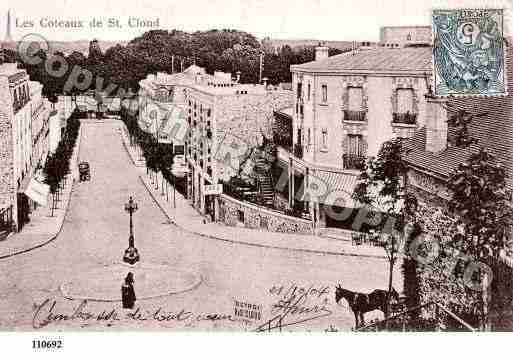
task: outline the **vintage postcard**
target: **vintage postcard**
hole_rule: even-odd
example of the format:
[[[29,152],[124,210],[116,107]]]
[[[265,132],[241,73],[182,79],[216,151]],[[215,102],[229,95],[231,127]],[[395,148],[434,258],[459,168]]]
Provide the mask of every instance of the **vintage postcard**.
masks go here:
[[[73,0],[40,4],[27,1],[10,1],[0,8],[0,331],[71,332],[167,331],[279,333],[513,331],[513,98],[509,88],[512,77],[511,2],[421,2],[327,1],[312,2],[144,1],[129,4],[120,0],[79,2]],[[33,343],[35,349],[60,347],[59,340],[38,340]]]

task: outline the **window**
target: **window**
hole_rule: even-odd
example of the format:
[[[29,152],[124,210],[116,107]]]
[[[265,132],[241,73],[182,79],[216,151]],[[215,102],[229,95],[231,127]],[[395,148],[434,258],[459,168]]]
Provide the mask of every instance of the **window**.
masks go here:
[[[311,143],[311,130],[312,129],[308,128],[307,135],[307,145],[310,145]]]
[[[302,97],[302,83],[299,82],[297,85],[297,97],[298,99]]]
[[[411,41],[411,34],[408,34],[406,38],[407,41]]]
[[[410,89],[398,89],[397,92],[397,106],[398,104],[397,112],[400,113],[412,113],[413,111],[413,89],[409,88]]]
[[[349,87],[348,90],[348,109],[351,111],[362,111],[363,109],[363,88],[361,87]]]
[[[363,143],[363,139],[361,135],[348,135],[348,154],[352,155],[361,156],[365,156]]]
[[[322,85],[322,102],[327,102],[327,85]]]
[[[311,85],[309,82],[308,86],[307,95],[307,100],[310,101],[311,95]]]
[[[323,128],[322,131],[322,146],[321,151],[326,151],[328,150],[327,143],[327,139],[328,133],[327,128]]]

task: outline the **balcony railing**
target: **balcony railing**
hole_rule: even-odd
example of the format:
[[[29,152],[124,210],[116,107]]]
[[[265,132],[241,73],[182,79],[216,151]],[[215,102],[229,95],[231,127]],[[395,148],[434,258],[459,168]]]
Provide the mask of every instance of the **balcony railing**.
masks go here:
[[[344,154],[343,157],[343,165],[344,169],[349,169],[360,170],[364,168],[365,162],[365,157],[360,155],[350,154]]]
[[[347,121],[362,122],[366,121],[366,112],[364,111],[356,111],[344,110],[344,119],[342,120]]]
[[[416,113],[405,112],[407,113],[393,113],[393,123],[402,124],[408,124],[412,125],[416,124],[417,117]]]

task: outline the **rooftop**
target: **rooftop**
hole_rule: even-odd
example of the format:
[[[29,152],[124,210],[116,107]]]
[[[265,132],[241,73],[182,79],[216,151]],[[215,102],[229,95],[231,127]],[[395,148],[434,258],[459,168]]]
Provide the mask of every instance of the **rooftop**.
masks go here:
[[[421,47],[419,48],[398,48],[394,49],[382,48],[376,48],[365,50],[359,50],[354,53],[348,52],[338,55],[332,56],[322,60],[291,66],[291,71],[320,72],[339,72],[370,73],[408,73],[415,72],[420,74],[432,72],[432,66],[431,61],[432,51],[431,47]]]
[[[449,98],[447,105],[449,110],[449,116],[459,110],[465,110],[473,114],[487,114],[479,117],[475,117],[469,125],[469,131],[472,137],[478,140],[478,143],[466,148],[452,146],[439,153],[433,153],[425,151],[426,132],[424,128],[418,131],[413,138],[408,141],[406,145],[411,150],[405,159],[413,165],[446,177],[463,162],[467,160],[472,152],[478,151],[481,146],[487,149],[505,168],[507,177],[506,184],[513,191],[513,96],[510,92],[507,96],[499,97],[471,97],[467,98],[459,97]],[[508,50],[506,61],[508,88],[513,88],[513,53]],[[449,128],[448,138],[454,133],[454,129]]]

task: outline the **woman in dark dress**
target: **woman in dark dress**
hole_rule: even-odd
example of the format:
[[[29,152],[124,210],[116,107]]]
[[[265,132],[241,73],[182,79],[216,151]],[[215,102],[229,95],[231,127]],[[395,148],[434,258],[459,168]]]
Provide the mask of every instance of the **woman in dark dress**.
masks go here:
[[[136,299],[135,293],[133,285],[134,281],[133,273],[129,272],[126,277],[125,280],[124,284],[122,285],[121,289],[123,308],[129,309],[133,309]]]

